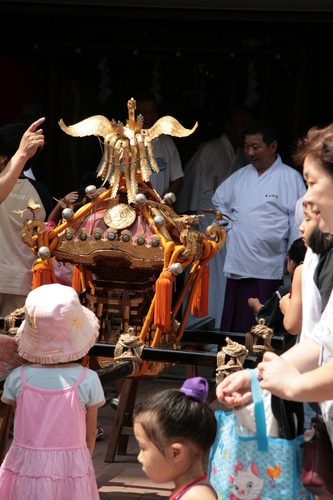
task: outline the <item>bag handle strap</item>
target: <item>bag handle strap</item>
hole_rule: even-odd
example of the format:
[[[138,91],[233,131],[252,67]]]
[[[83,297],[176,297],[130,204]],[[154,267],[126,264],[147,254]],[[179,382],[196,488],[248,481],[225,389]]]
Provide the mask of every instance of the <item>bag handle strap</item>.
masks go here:
[[[268,444],[265,414],[262,392],[259,382],[257,379],[255,370],[250,370],[251,374],[251,387],[252,397],[254,405],[255,411],[256,431],[258,446],[259,451],[268,452]]]

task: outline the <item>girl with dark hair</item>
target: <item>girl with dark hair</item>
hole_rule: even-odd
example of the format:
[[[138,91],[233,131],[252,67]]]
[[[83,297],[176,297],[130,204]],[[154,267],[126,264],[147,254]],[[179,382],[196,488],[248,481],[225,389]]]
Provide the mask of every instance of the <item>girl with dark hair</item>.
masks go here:
[[[175,488],[169,500],[200,498],[200,500],[216,500],[217,497],[203,470],[202,461],[203,453],[213,445],[215,439],[217,428],[216,420],[213,412],[205,403],[208,392],[208,383],[202,376],[186,380],[180,390],[167,390],[153,396],[144,402],[137,412],[134,422],[134,433],[140,448],[138,460],[147,476],[155,483],[163,483],[171,481],[175,482]]]
[[[302,243],[302,254],[301,261],[294,271],[294,274],[292,284],[292,294],[288,294],[281,299],[279,305],[284,316],[283,323],[284,327],[290,334],[295,335],[299,334],[302,329],[302,309],[303,295],[306,294],[302,284],[303,268],[303,263],[305,255],[305,251],[309,244],[309,239],[313,230],[314,230],[317,225],[314,215],[311,210],[310,206],[304,203],[304,219],[299,228],[303,238],[295,241]],[[297,258],[297,253],[291,252],[288,257],[294,262]]]

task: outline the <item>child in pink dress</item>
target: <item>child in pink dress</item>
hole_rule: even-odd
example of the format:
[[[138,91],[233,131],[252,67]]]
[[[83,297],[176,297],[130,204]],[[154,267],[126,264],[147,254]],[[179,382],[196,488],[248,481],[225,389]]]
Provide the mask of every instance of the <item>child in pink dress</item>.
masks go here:
[[[207,474],[203,472],[202,459],[203,453],[211,447],[215,439],[217,426],[213,411],[205,403],[208,391],[208,383],[203,377],[195,377],[185,381],[180,390],[167,390],[153,396],[144,402],[136,413],[134,424],[134,433],[140,448],[138,460],[142,465],[142,469],[153,482],[158,483],[174,482],[175,488],[169,500],[188,500],[196,498],[203,500],[216,500],[216,493],[207,478]]]
[[[0,498],[8,500],[44,499],[51,500],[98,500],[99,496],[91,456],[95,445],[97,411],[105,402],[103,389],[96,373],[81,366],[78,362],[94,344],[99,332],[98,320],[94,314],[80,304],[77,294],[72,288],[57,284],[42,286],[32,291],[26,299],[25,319],[16,336],[19,355],[28,362],[11,372],[5,383],[2,401],[16,406],[13,442],[0,469]]]

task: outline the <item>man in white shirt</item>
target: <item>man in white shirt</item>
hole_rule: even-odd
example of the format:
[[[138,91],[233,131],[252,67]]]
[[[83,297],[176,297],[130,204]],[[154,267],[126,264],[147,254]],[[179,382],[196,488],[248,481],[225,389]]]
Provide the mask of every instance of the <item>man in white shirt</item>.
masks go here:
[[[181,164],[180,156],[173,140],[170,136],[162,135],[152,141],[153,150],[157,165],[160,172],[158,173],[152,170],[150,181],[156,192],[162,197],[168,192],[172,192],[177,196],[183,185],[183,179],[184,175]],[[154,95],[150,92],[146,92],[138,96],[136,114],[144,116],[144,121],[143,128],[148,129],[154,125],[158,118],[158,107]]]
[[[236,107],[230,112],[225,121],[223,134],[218,138],[207,142],[201,145],[184,169],[184,185],[175,204],[176,211],[180,213],[203,215],[202,209],[214,209],[212,197],[217,187],[234,172],[247,164],[247,159],[243,149],[246,128],[252,120],[252,115],[246,107]],[[216,326],[220,325],[225,293],[226,281],[223,271],[225,256],[225,248],[222,248],[210,263],[209,296],[208,308],[210,317],[214,317]],[[211,214],[205,214],[199,221],[198,230],[205,234],[208,226],[214,224],[215,215]],[[187,324],[187,328],[198,320],[190,314]]]
[[[150,182],[152,187],[162,198],[167,192],[172,192],[177,196],[183,185],[183,179],[184,175],[179,154],[173,139],[169,136],[163,134],[152,141],[153,152],[157,165],[159,169],[159,173],[155,172],[151,167],[151,173]],[[148,129],[152,127],[158,118],[158,108],[154,95],[150,92],[140,94],[137,102],[136,115],[142,115],[144,119],[143,128]],[[104,160],[104,155],[95,171],[98,172]]]
[[[255,322],[253,314],[247,303],[248,298],[252,296],[258,297],[261,303],[265,303],[282,282],[285,257],[291,244],[298,236],[295,221],[295,206],[297,201],[305,192],[305,186],[301,175],[295,170],[284,164],[277,153],[278,137],[274,124],[267,120],[261,120],[248,125],[243,149],[251,163],[233,174],[219,186],[212,199],[216,209],[226,214],[232,219],[227,228],[227,253],[224,268],[227,279],[226,293],[220,331],[233,332],[247,332]]]

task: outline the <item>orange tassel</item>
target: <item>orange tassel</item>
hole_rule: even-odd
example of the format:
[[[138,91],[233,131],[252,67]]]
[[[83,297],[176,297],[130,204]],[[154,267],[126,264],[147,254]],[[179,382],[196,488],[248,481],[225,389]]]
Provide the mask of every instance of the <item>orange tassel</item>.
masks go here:
[[[209,287],[209,279],[210,273],[209,264],[208,264],[206,265],[205,265],[202,272],[201,281],[201,311],[202,317],[206,317],[209,313],[208,309]]]
[[[164,270],[156,282],[155,302],[154,323],[161,331],[165,333],[170,331],[171,318],[172,296],[172,292],[173,284],[175,280],[175,276],[170,271]]]
[[[92,296],[93,295],[95,295],[95,287],[93,283],[93,275],[91,271],[86,269],[84,271],[85,275],[85,279],[86,283],[88,283],[91,289]]]
[[[84,367],[89,367],[89,358],[91,358],[87,355],[85,355],[82,359],[80,364]]]
[[[200,318],[200,308],[201,288],[201,279],[200,279],[196,288],[191,308],[191,312],[192,316],[197,317],[195,318]]]
[[[74,267],[73,274],[72,282],[72,286],[77,293],[80,293],[81,291],[81,281],[79,265],[75,265]]]
[[[200,280],[196,289],[192,304],[191,313],[194,317],[199,318],[203,317],[208,316],[208,308],[209,286],[209,265],[207,264],[203,267]]]
[[[88,270],[81,264],[76,264],[74,267],[73,273],[72,286],[78,294],[86,290],[87,284],[87,283],[91,286],[92,293],[94,296],[95,288],[93,284],[93,277],[92,272]]]
[[[57,283],[53,267],[47,260],[42,259],[38,258],[35,262],[33,269],[33,276],[32,291],[40,286],[47,284]]]

